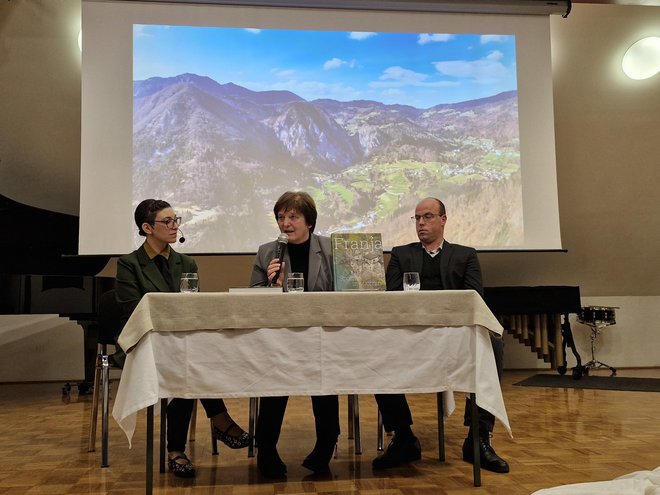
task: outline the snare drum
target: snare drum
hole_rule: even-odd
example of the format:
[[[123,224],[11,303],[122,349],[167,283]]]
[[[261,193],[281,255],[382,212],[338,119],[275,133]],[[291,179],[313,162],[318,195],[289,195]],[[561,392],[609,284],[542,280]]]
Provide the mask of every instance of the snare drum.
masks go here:
[[[612,325],[616,324],[615,315],[615,311],[616,307],[588,306],[586,307],[582,307],[578,319],[580,323],[596,325]]]

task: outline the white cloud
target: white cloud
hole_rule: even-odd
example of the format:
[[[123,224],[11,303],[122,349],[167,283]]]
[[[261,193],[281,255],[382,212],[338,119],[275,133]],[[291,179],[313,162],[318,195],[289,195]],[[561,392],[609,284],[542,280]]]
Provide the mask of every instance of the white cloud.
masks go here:
[[[510,71],[499,61],[504,55],[498,51],[494,51],[481,60],[469,61],[460,60],[452,61],[432,62],[438,72],[444,75],[453,77],[474,79],[480,82],[498,80],[508,77]]]
[[[405,93],[399,89],[393,88],[382,90],[381,95],[384,97],[392,98],[396,98],[405,96]]]
[[[262,30],[261,29],[253,28],[245,28],[245,32],[246,31],[253,34],[260,34]]]
[[[417,72],[397,66],[393,66],[386,69],[379,78],[379,81],[374,81],[368,84],[373,88],[395,88],[408,86],[423,87],[437,87],[454,86],[458,83],[446,81],[427,82],[429,75]]]
[[[326,70],[338,69],[342,66],[347,64],[347,62],[335,57],[327,61],[323,64],[323,69]]]
[[[270,70],[270,73],[280,78],[287,77],[291,77],[295,75],[297,70],[293,69],[281,69],[275,68]]]
[[[482,35],[480,38],[480,43],[482,44],[493,43],[498,43],[505,42],[509,36],[505,35]]]
[[[407,84],[416,85],[428,78],[427,74],[418,73],[408,69],[403,68],[399,66],[393,66],[386,69],[379,79],[382,80],[392,80]]]
[[[376,35],[378,33],[372,32],[350,32],[349,34],[349,38],[353,40],[364,40]]]
[[[449,41],[454,38],[454,35],[448,34],[439,34],[427,33],[423,33],[419,35],[418,44],[422,45],[433,42],[445,42]]]

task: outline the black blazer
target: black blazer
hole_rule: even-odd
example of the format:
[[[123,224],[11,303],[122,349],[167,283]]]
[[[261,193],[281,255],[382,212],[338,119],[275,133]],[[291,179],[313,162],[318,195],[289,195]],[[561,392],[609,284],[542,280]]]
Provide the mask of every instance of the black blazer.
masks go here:
[[[481,270],[475,248],[444,242],[441,261],[441,272],[443,287],[447,289],[461,290],[466,289],[473,289],[483,296],[483,286]],[[424,249],[420,242],[393,247],[391,258],[386,271],[386,280],[387,290],[403,290],[403,272],[416,272],[421,273],[422,269]]]

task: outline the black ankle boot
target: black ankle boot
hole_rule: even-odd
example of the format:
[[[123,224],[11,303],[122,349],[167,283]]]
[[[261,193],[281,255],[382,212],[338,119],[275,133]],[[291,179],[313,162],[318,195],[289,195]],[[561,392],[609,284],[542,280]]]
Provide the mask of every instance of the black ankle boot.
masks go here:
[[[323,441],[317,440],[313,450],[310,453],[301,464],[306,468],[318,474],[327,472],[329,469],[329,464],[334,452],[336,444],[336,440],[332,441]]]
[[[507,462],[496,453],[490,443],[490,434],[484,434],[479,436],[478,444],[481,468],[490,471],[498,473],[509,473],[509,466]],[[474,464],[473,446],[471,432],[463,443],[463,460]]]

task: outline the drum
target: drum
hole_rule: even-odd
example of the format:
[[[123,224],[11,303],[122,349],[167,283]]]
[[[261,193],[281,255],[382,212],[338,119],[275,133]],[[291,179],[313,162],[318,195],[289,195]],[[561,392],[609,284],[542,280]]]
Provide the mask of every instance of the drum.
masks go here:
[[[578,319],[579,322],[590,325],[612,325],[616,324],[615,315],[615,311],[616,307],[586,306],[581,309]]]

